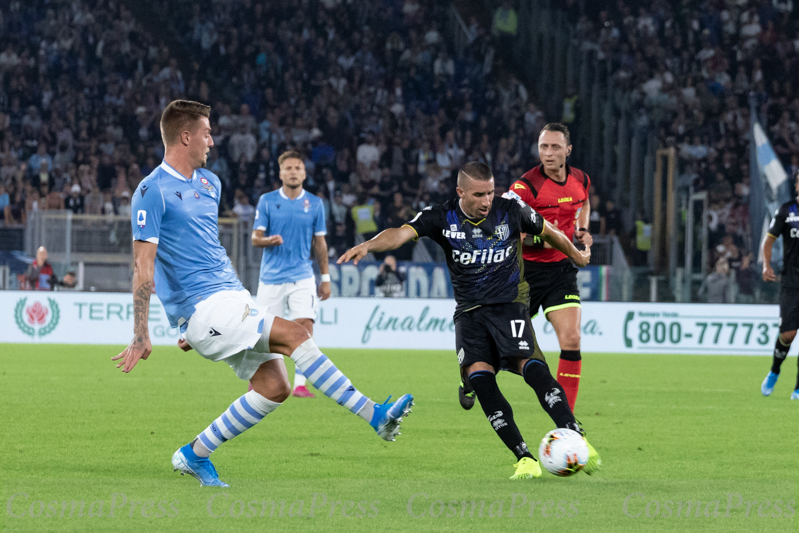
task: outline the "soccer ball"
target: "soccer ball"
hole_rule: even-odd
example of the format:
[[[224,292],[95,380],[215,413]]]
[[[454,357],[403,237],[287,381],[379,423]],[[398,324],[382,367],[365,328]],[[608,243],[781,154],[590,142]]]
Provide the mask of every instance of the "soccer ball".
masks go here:
[[[562,477],[570,476],[580,471],[587,463],[589,456],[588,446],[581,434],[571,429],[560,428],[551,431],[544,436],[539,447],[539,459],[544,468],[554,475]]]

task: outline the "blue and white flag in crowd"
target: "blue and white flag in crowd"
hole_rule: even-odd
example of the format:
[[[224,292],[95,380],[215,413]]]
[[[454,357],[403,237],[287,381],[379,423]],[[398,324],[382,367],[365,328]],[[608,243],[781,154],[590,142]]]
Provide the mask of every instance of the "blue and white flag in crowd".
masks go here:
[[[781,204],[790,200],[792,195],[787,173],[775,153],[772,146],[759,122],[754,119],[752,127],[752,138],[754,151],[752,159],[755,164],[751,170],[750,205],[750,215],[753,243],[757,243],[758,250],[764,239],[772,218]],[[773,263],[782,263],[782,243],[778,241],[775,245],[772,253]],[[762,263],[762,255],[758,253],[758,262]]]

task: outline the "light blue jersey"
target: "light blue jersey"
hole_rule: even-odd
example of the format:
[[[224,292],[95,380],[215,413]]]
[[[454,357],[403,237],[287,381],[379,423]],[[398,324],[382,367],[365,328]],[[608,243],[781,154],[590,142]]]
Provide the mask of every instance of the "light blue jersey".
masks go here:
[[[191,179],[187,179],[164,161],[141,182],[134,193],[131,208],[133,240],[152,242],[158,245],[155,263],[155,287],[172,327],[179,327],[191,317],[197,303],[215,293],[225,290],[244,290],[218,237],[218,208],[221,186],[219,178],[209,170],[199,169],[194,172]]]
[[[300,194],[296,199],[292,200],[287,197],[281,188],[276,191],[264,194],[259,199],[253,226],[254,230],[263,230],[265,236],[280,235],[283,239],[283,243],[277,246],[264,248],[260,272],[260,281],[266,284],[278,284],[289,283],[313,277],[312,262],[310,258],[313,236],[326,236],[325,214],[322,200],[304,190]]]

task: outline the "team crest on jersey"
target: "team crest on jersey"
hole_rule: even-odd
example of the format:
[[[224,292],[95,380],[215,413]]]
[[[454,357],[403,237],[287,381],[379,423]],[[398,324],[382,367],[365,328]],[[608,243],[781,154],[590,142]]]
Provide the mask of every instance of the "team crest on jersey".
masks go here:
[[[215,199],[216,198],[216,194],[215,187],[209,183],[209,182],[206,178],[202,177],[200,179],[203,188],[207,190],[211,197]]]
[[[310,208],[310,200],[307,198],[305,198],[303,205],[303,209],[305,213],[308,213]]]
[[[501,241],[507,240],[510,236],[510,232],[508,224],[504,223],[495,228],[494,235]]]

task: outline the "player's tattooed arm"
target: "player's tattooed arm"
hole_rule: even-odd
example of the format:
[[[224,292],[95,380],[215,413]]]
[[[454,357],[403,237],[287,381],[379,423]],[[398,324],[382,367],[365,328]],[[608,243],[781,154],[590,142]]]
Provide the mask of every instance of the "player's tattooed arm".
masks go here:
[[[397,228],[390,228],[385,230],[373,238],[352,248],[346,252],[337,260],[337,264],[342,264],[352,260],[355,265],[370,252],[381,252],[397,249],[410,240],[417,238],[416,230],[407,225]]]
[[[113,361],[122,360],[117,364],[117,368],[122,367],[123,372],[130,372],[140,359],[147,359],[152,351],[151,342],[149,336],[148,321],[150,298],[152,290],[157,244],[144,241],[134,241],[133,247],[134,253],[133,295],[134,303],[134,336],[128,347],[121,353],[112,359]]]
[[[134,337],[133,341],[134,345],[141,346],[149,335],[148,326],[149,303],[152,290],[152,281],[145,281],[135,288],[134,297]]]

